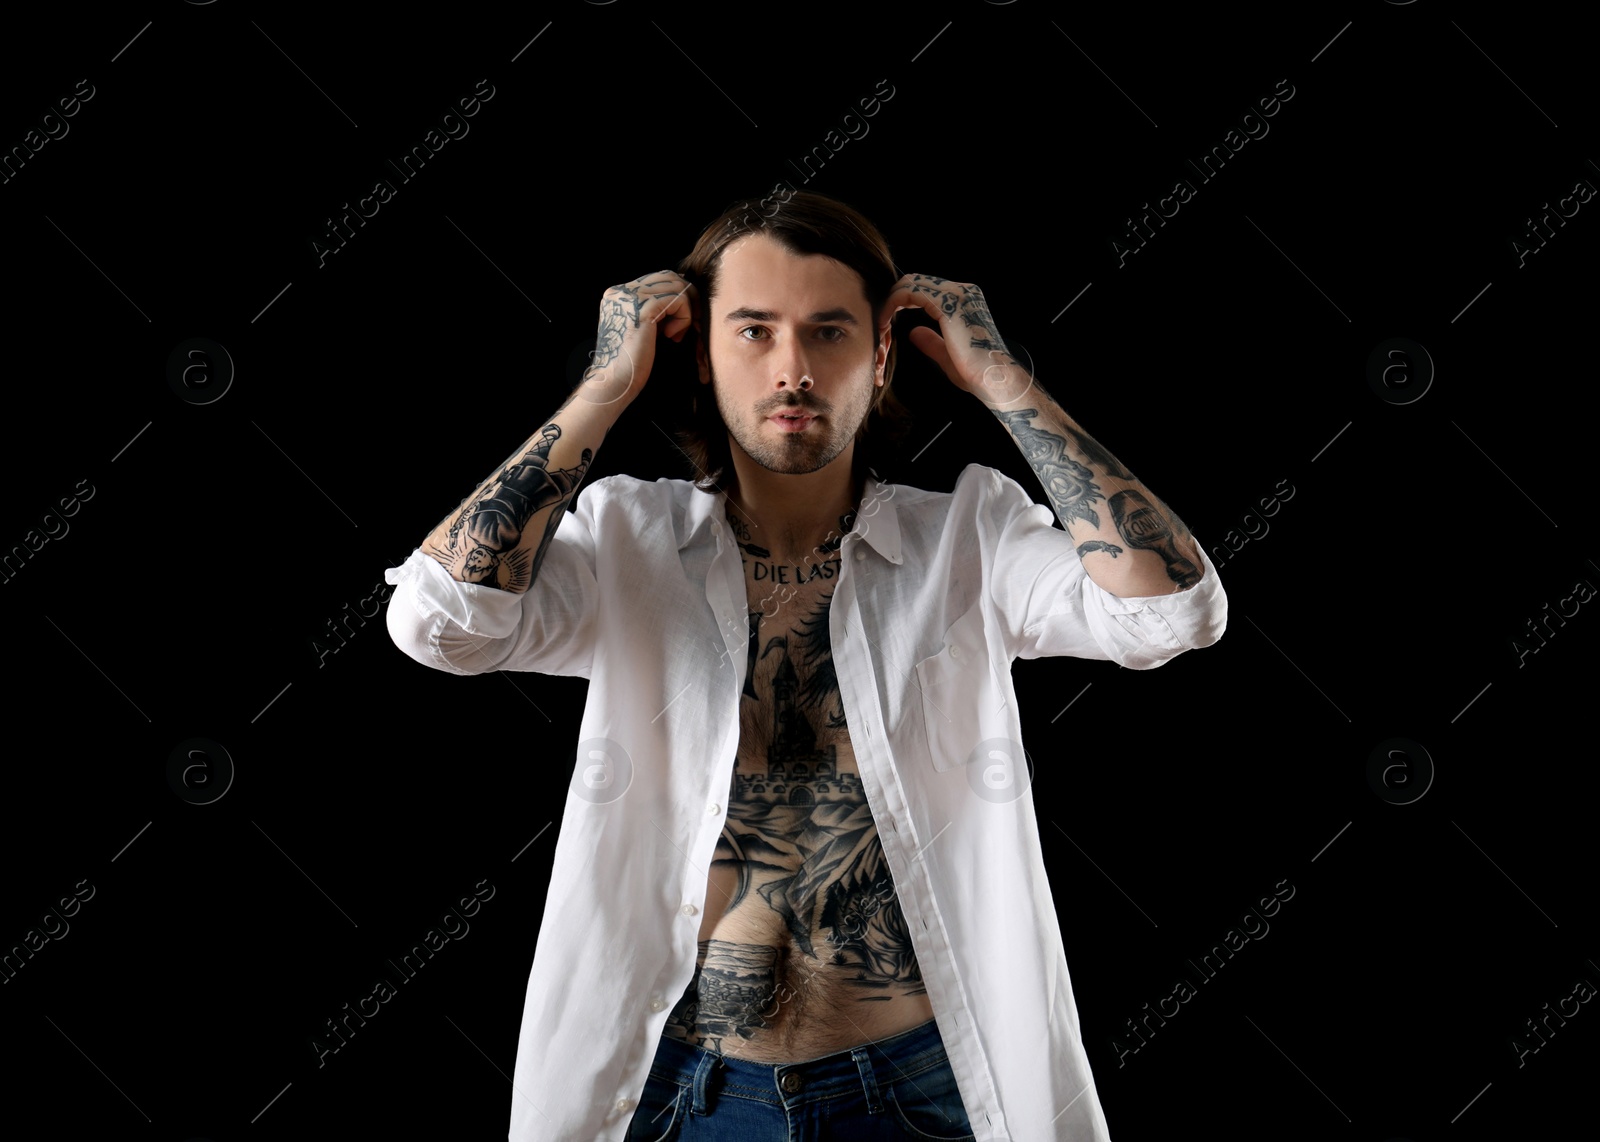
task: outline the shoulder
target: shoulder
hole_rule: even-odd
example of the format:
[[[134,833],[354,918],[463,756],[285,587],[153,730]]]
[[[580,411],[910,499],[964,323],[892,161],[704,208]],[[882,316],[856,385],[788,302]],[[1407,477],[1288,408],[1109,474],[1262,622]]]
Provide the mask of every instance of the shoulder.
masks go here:
[[[672,537],[675,544],[682,547],[709,518],[718,496],[699,490],[688,480],[664,478],[649,480],[626,474],[613,474],[587,484],[577,496],[576,511],[583,513],[598,526],[625,529],[628,534],[643,539]]]
[[[891,498],[899,512],[926,519],[942,519],[952,516],[966,518],[1001,501],[1033,501],[1017,482],[996,469],[978,463],[971,463],[962,468],[951,491],[937,491],[900,484],[879,484],[876,491],[880,497]]]
[[[649,480],[623,473],[616,473],[588,482],[580,492],[580,496],[591,496],[599,500],[623,502],[647,501],[656,506],[674,502],[689,503],[690,494],[703,496],[707,493],[699,492],[686,480],[662,478]]]
[[[902,556],[916,566],[971,566],[985,561],[984,552],[995,547],[1006,524],[1016,516],[1018,509],[1032,504],[1023,490],[997,470],[980,464],[968,464],[960,471],[951,490],[935,490],[898,483],[871,482],[866,489],[859,512],[859,527],[869,526],[879,533],[871,542],[894,563]]]
[[[912,562],[972,569],[993,565],[1007,545],[1027,541],[1048,545],[1071,541],[1067,533],[1060,529],[1051,510],[1014,479],[995,468],[973,462],[960,471],[950,492],[902,488],[895,501],[900,532]]]

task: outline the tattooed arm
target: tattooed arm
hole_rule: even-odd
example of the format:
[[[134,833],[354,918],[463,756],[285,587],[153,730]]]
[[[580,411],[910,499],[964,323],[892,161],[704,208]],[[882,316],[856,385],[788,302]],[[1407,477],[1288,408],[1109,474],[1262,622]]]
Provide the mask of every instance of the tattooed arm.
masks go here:
[[[1064,411],[1008,353],[978,286],[925,275],[905,275],[897,285],[880,316],[880,323],[890,321],[897,309],[918,307],[937,319],[944,336],[922,327],[911,330],[910,341],[937,363],[957,386],[973,394],[1001,420],[1038,476],[1059,520],[1074,541],[1087,574],[1109,593],[1122,597],[1163,595],[1190,588],[1200,581],[1203,572],[1198,549],[1188,528],[1166,505]]]
[[[653,363],[657,323],[665,336],[679,341],[693,323],[694,290],[675,273],[664,271],[607,290],[602,301],[596,347],[581,382],[551,418],[427,536],[420,547],[458,580],[521,593],[531,586],[566,505],[575,495],[606,433],[643,387]]]
[[[985,400],[1010,433],[1037,474],[1058,517],[1075,542],[1087,574],[1110,593],[1122,597],[1160,595],[1190,588],[1201,580],[1202,570],[1196,544],[1186,525],[1108,451],[1086,433],[1035,383],[1021,400],[1007,405]]]

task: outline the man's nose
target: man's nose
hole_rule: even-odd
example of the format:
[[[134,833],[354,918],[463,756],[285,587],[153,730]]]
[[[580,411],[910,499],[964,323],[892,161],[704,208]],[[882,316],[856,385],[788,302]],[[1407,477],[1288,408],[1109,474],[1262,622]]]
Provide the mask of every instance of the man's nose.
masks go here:
[[[776,391],[791,390],[801,391],[810,389],[815,382],[806,356],[799,346],[791,342],[791,346],[774,364],[773,384]]]
[[[816,374],[812,368],[805,337],[787,333],[779,336],[778,343],[770,351],[770,367],[773,371],[773,390],[778,393],[785,389],[806,390],[816,383]]]
[[[799,391],[809,391],[815,382],[809,373],[785,370],[779,372],[774,379],[774,388],[780,392],[788,390]]]

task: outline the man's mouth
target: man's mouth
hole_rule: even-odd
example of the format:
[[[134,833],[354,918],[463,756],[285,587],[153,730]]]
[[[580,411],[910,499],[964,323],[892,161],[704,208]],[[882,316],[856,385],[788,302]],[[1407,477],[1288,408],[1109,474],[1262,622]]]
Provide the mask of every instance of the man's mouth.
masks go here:
[[[781,429],[785,431],[801,431],[817,418],[813,415],[797,412],[776,414],[768,419],[774,423]]]

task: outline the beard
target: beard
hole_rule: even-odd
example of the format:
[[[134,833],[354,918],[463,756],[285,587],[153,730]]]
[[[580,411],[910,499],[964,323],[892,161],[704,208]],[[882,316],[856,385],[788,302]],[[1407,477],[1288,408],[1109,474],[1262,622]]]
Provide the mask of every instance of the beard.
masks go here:
[[[750,459],[767,470],[785,474],[804,474],[817,471],[837,459],[849,446],[869,412],[874,390],[872,365],[855,384],[845,386],[841,394],[849,403],[845,404],[824,401],[801,389],[772,397],[749,405],[731,406],[717,382],[715,368],[708,361],[708,369],[718,411],[734,442]],[[766,422],[768,417],[789,411],[821,418],[797,432],[780,432]]]

